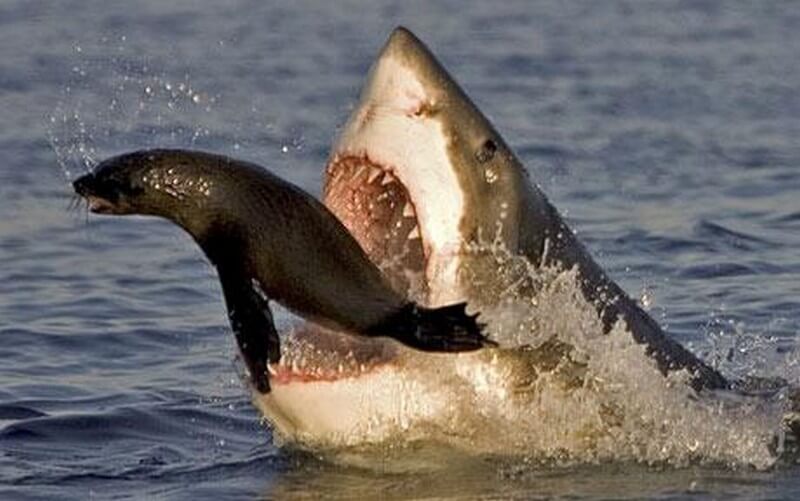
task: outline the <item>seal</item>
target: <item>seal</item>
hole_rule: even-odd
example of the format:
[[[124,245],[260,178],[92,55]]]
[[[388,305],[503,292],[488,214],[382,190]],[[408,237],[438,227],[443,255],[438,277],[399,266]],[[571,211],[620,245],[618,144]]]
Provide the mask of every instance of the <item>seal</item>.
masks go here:
[[[220,155],[194,151],[159,149],[133,152],[110,158],[73,183],[74,190],[86,199],[93,213],[124,215],[134,214],[160,216],[188,231],[218,272],[232,328],[256,390],[269,392],[269,365],[280,361],[280,344],[268,302],[273,299],[303,317],[325,326],[367,336],[387,336],[419,350],[448,352],[469,351],[493,344],[482,332],[475,316],[466,314],[464,302],[435,309],[423,308],[394,290],[346,229],[326,207],[299,188],[275,176],[259,166]]]

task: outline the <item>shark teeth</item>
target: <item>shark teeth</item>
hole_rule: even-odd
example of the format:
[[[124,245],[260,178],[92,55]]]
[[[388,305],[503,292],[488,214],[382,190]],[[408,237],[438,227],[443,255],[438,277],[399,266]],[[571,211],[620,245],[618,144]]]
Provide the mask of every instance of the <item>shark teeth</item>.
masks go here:
[[[374,180],[378,178],[382,173],[381,169],[375,168],[371,168],[367,182],[371,184]]]
[[[334,158],[334,164],[328,171],[325,183],[324,202],[345,226],[373,261],[379,264],[395,287],[401,290],[411,290],[411,275],[422,277],[427,265],[425,246],[426,239],[421,236],[420,218],[408,188],[396,166],[379,163],[366,154],[345,151]]]
[[[352,177],[355,178],[360,176],[364,171],[367,168],[366,165],[360,164],[362,165],[358,165],[354,174]]]
[[[374,365],[358,359],[352,349],[345,353],[334,352],[316,347],[301,340],[297,340],[290,336],[284,344],[282,358],[278,364],[268,364],[267,369],[271,377],[280,378],[291,377],[306,378],[311,380],[320,378],[337,379],[343,377],[355,376],[368,370]]]

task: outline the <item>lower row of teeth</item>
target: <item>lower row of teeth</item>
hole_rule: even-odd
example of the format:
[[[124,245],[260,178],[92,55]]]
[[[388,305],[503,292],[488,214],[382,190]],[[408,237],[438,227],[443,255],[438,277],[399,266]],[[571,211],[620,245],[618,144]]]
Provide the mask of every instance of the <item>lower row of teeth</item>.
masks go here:
[[[293,350],[285,350],[278,366],[288,369],[294,374],[300,374],[318,377],[326,377],[364,372],[369,368],[367,364],[357,362],[352,351],[343,356],[335,356],[331,354],[306,345]],[[270,373],[275,374],[274,368],[270,367]]]

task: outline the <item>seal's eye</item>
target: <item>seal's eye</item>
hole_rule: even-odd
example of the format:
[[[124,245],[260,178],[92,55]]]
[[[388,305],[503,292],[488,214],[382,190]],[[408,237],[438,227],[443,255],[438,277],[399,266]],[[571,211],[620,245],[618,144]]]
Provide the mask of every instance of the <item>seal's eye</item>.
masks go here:
[[[143,186],[133,184],[129,179],[113,177],[107,180],[105,184],[106,186],[106,191],[117,196],[121,195],[127,197],[132,197],[141,194],[144,190]]]
[[[485,163],[489,161],[494,157],[497,150],[497,146],[495,142],[491,139],[487,139],[476,152],[475,156],[479,163]]]

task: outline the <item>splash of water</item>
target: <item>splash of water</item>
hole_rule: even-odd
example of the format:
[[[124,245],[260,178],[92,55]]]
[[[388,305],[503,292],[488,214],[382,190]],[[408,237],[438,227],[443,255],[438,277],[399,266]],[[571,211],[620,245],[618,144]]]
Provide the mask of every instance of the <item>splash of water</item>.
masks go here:
[[[410,447],[411,443],[447,445],[479,455],[513,457],[530,464],[562,464],[631,461],[649,464],[680,466],[704,464],[769,468],[779,459],[784,435],[782,420],[787,405],[781,392],[768,396],[747,396],[730,392],[695,392],[688,386],[689,374],[682,370],[664,377],[621,320],[606,335],[594,308],[582,297],[575,270],[536,266],[493,245],[478,249],[485,255],[488,251],[497,261],[497,289],[502,291],[493,307],[483,310],[481,319],[488,322],[494,338],[515,349],[485,350],[479,355],[440,357],[406,351],[398,363],[403,383],[394,385],[394,393],[382,395],[379,388],[371,389],[370,399],[406,400],[405,415],[385,415],[382,422],[352,428],[350,435],[333,438],[325,445],[339,451],[335,456],[359,463],[360,452]],[[389,387],[388,378],[379,384]]]
[[[64,177],[69,181],[76,175],[89,170],[102,158],[112,153],[140,147],[203,145],[212,135],[211,129],[205,125],[220,96],[203,90],[192,82],[188,74],[176,79],[158,71],[147,58],[132,55],[124,37],[118,40],[103,39],[99,46],[87,48],[75,45],[75,61],[70,81],[64,87],[59,101],[54,109],[46,118],[45,125],[48,137]],[[96,52],[112,55],[97,56]]]

